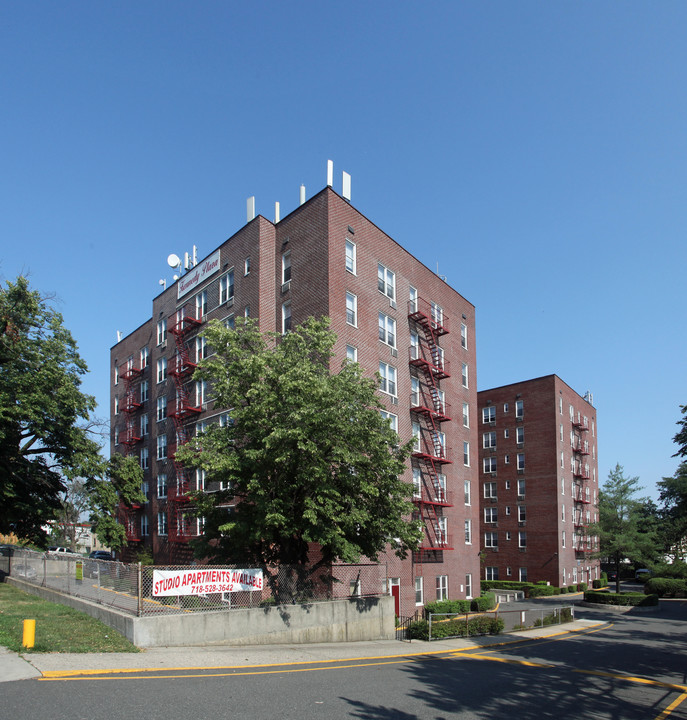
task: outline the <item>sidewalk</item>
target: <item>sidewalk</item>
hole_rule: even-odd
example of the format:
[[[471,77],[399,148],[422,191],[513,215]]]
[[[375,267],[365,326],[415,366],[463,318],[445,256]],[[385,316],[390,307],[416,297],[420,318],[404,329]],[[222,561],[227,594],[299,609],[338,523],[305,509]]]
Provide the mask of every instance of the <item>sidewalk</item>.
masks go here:
[[[453,652],[479,647],[485,647],[578,632],[600,624],[597,620],[582,619],[569,623],[533,629],[511,634],[429,642],[414,640],[410,643],[391,640],[348,643],[328,643],[303,645],[227,646],[201,646],[145,649],[138,653],[93,653],[89,654],[31,653],[20,655],[0,647],[0,682],[35,678],[59,673],[70,674],[86,674],[105,671],[201,668],[220,668],[330,662],[363,658],[382,658]]]

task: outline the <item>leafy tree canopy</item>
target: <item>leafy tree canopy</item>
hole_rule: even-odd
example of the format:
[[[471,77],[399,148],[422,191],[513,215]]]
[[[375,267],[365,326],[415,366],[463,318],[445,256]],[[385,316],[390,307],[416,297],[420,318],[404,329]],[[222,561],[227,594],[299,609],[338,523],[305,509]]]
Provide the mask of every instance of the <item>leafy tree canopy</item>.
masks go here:
[[[677,421],[677,423],[680,427],[680,431],[674,436],[673,440],[679,447],[677,452],[672,456],[677,457],[687,457],[687,404],[680,407],[683,416],[681,420]]]
[[[649,563],[656,555],[656,540],[645,517],[646,500],[635,497],[641,488],[637,477],[625,478],[623,467],[618,464],[609,473],[608,479],[599,493],[599,521],[589,531],[599,535],[600,556],[608,558],[618,574],[617,591],[619,592],[620,565],[626,559],[643,564]]]
[[[687,460],[680,464],[673,477],[664,478],[657,483],[659,490],[659,499],[662,504],[660,512],[660,535],[664,552],[674,560],[687,556]]]
[[[236,331],[214,321],[204,333],[215,354],[202,362],[194,378],[210,382],[216,406],[231,408],[231,422],[211,426],[193,443],[188,443],[177,451],[177,461],[207,470],[207,482],[220,481],[227,490],[196,495],[197,513],[205,518],[205,531],[195,548],[199,556],[263,567],[277,564],[298,566],[312,572],[334,561],[355,562],[364,556],[374,561],[390,541],[401,558],[417,545],[420,537],[419,523],[412,520],[412,485],[402,480],[411,444],[400,445],[398,437],[380,413],[381,406],[374,381],[364,377],[358,364],[346,362],[333,373],[330,364],[336,339],[327,319],[310,319],[287,335],[261,334],[253,320],[238,321]],[[318,561],[313,562],[312,545],[319,546]]]
[[[141,488],[143,473],[137,458],[130,456],[113,455],[108,462],[106,476],[90,478],[87,484],[91,512],[90,517],[93,531],[103,545],[117,552],[127,543],[125,526],[119,522],[121,504],[127,507],[147,502]]]
[[[64,489],[62,478],[89,477],[101,471],[99,444],[89,434],[88,419],[95,406],[95,399],[80,390],[82,376],[88,371],[72,336],[64,326],[62,318],[38,292],[31,290],[25,277],[19,277],[15,283],[8,282],[0,291],[0,508],[0,532],[11,532],[39,543],[46,542],[43,527],[48,520],[55,518],[60,506],[60,494]]]

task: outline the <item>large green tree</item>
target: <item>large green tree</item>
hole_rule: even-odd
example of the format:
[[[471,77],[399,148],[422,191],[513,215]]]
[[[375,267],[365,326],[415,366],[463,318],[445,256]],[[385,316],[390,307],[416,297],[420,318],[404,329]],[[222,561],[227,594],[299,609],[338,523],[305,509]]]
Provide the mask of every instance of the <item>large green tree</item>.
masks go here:
[[[346,361],[337,369],[330,368],[336,338],[326,319],[311,319],[285,335],[261,334],[253,320],[239,321],[235,331],[218,322],[210,323],[204,334],[214,353],[201,363],[194,378],[210,383],[216,406],[231,408],[230,421],[211,426],[195,441],[178,449],[176,459],[207,471],[207,482],[220,482],[224,490],[196,495],[197,513],[205,518],[205,533],[196,545],[196,554],[218,561],[242,563],[265,568],[278,564],[296,567],[301,581],[336,561],[355,562],[363,556],[373,560],[391,543],[401,558],[420,541],[420,524],[412,519],[412,485],[402,480],[411,445],[402,443],[380,412],[382,408],[373,379],[363,377],[359,364]]]
[[[62,317],[40,293],[30,289],[27,279],[20,276],[15,283],[9,282],[0,289],[0,508],[0,532],[14,534],[41,544],[45,542],[46,534],[43,528],[46,522],[55,518],[60,508],[60,494],[64,489],[63,478],[89,477],[101,471],[100,447],[89,431],[89,416],[95,408],[95,398],[82,392],[80,386],[87,369],[70,332],[64,327]]]
[[[687,458],[687,405],[682,405],[680,409],[683,416],[677,423],[680,427],[680,431],[673,438],[674,442],[679,446],[677,452],[672,456]]]
[[[664,552],[673,562],[685,557],[687,553],[687,460],[680,464],[673,477],[664,478],[657,483],[659,491],[659,499],[662,504],[660,512],[661,518],[660,535]]]
[[[616,464],[615,468],[609,472],[608,478],[599,492],[599,521],[589,530],[593,534],[599,534],[599,557],[606,557],[617,573],[616,591],[620,592],[620,571],[622,563],[627,559],[644,564],[655,558],[656,550],[656,540],[645,521],[646,500],[637,497],[637,493],[641,490],[638,477],[626,478],[622,465]]]
[[[90,511],[90,519],[93,531],[101,543],[115,552],[119,551],[127,543],[125,526],[120,522],[122,509],[137,504],[143,504],[147,500],[141,489],[143,474],[138,459],[132,456],[125,457],[117,454],[111,457],[107,464],[107,469],[104,477],[95,477],[88,480],[86,486],[89,495]]]

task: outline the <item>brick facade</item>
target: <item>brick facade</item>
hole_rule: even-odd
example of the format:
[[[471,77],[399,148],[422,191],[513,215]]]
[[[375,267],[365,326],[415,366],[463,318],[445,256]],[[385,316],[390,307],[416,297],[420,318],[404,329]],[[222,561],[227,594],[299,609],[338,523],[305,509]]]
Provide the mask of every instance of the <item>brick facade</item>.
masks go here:
[[[600,578],[599,561],[591,559],[592,552],[599,549],[595,539],[586,537],[585,527],[598,520],[598,478],[596,410],[589,401],[576,393],[556,375],[544,377],[478,392],[479,452],[480,540],[483,556],[482,579],[546,581],[558,587]]]
[[[402,562],[390,551],[383,558],[391,584],[398,587],[400,615],[413,614],[421,589],[423,603],[444,594],[452,599],[479,595],[479,564],[477,462],[478,427],[474,336],[475,308],[328,186],[276,224],[259,215],[219,247],[220,267],[180,299],[176,282],[153,300],[152,317],[112,348],[112,452],[133,453],[149,460],[144,470],[149,502],[127,513],[129,552],[144,544],[161,564],[190,562],[188,540],[199,528],[183,519],[183,498],[176,491],[178,474],[183,471],[172,462],[174,446],[195,432],[196,423],[219,422],[222,413],[191,379],[192,369],[203,353],[196,336],[205,321],[246,314],[258,318],[262,330],[280,330],[285,316],[295,326],[310,316],[329,316],[338,338],[332,367],[338,367],[351,348],[365,372],[373,377],[383,363],[396,382],[380,395],[387,411],[393,415],[402,441],[417,435],[417,446],[405,479],[416,482],[415,505],[427,528],[421,551]],[[347,297],[355,297],[355,317],[347,316]],[[233,268],[233,295],[228,298],[226,278]],[[389,334],[380,340],[380,312]],[[157,325],[166,322],[164,340]],[[202,478],[188,478],[195,489]],[[148,364],[141,363],[147,347]],[[290,266],[290,279],[282,274]]]

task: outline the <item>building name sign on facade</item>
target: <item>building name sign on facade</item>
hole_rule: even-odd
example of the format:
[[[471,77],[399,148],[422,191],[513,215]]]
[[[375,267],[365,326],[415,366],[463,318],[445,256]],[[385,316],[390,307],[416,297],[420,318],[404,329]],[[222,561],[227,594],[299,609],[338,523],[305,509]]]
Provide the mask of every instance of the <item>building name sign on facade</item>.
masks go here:
[[[208,277],[212,275],[220,269],[220,252],[218,249],[216,252],[196,267],[186,275],[180,278],[178,282],[178,298],[182,297],[195,288],[204,280]]]
[[[189,570],[173,571],[153,570],[153,597],[188,595],[200,595],[210,593],[215,593],[263,590],[263,572],[259,569],[202,569],[194,568]]]

